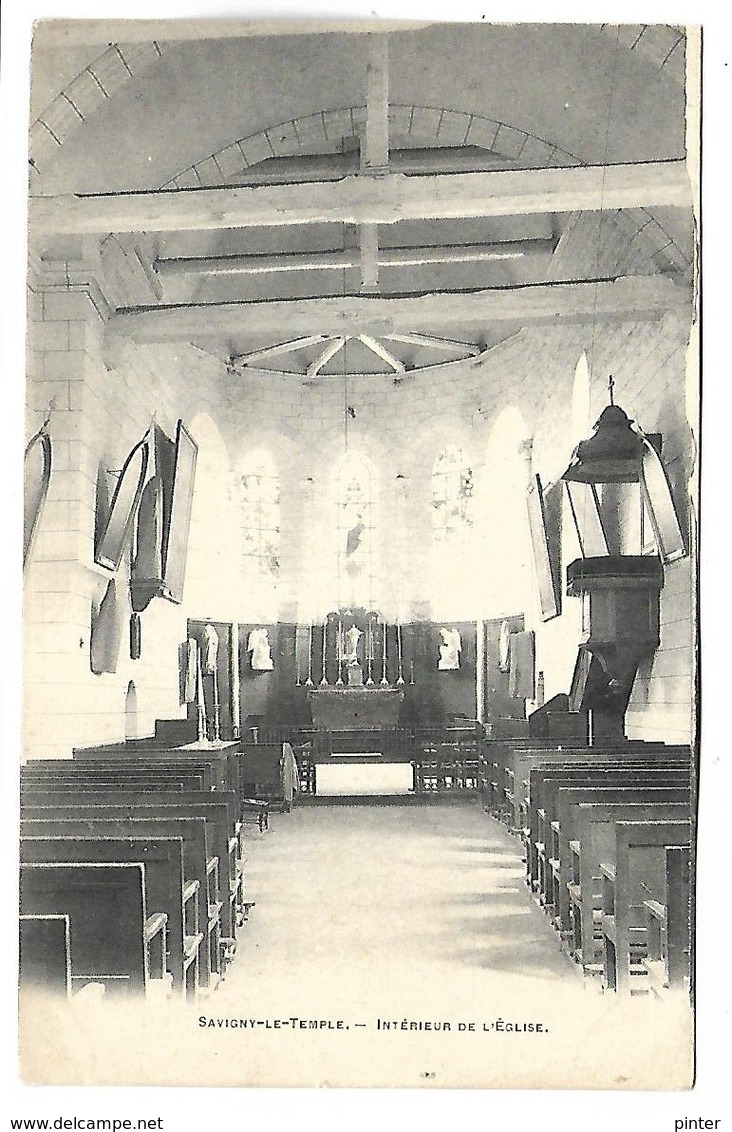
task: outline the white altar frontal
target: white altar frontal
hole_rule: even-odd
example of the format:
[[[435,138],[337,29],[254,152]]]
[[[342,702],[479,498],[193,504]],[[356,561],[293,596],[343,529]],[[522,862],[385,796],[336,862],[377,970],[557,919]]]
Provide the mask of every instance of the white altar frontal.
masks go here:
[[[369,762],[358,761],[350,762],[345,760],[331,763],[319,763],[317,767],[317,794],[322,797],[375,796],[401,796],[413,793],[413,768],[410,762],[380,762],[372,758]]]

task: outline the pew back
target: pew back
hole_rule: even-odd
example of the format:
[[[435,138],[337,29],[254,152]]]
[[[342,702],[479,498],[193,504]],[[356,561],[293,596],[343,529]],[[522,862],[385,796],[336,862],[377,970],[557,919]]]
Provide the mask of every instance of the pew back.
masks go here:
[[[20,868],[20,914],[52,914],[68,916],[69,924],[72,986],[93,981],[103,983],[108,992],[128,994],[145,993],[149,977],[146,941],[146,912],[143,864],[22,864]]]
[[[200,942],[195,939],[204,932],[209,919],[210,881],[208,841],[206,823],[202,817],[157,814],[145,815],[120,807],[70,804],[66,806],[27,806],[21,811],[20,837],[41,836],[57,836],[64,839],[76,836],[126,838],[146,837],[154,839],[177,838],[182,842],[184,873],[185,936],[187,951],[194,952]],[[197,964],[198,970],[190,973],[188,990],[191,979],[198,978],[202,987],[209,987],[218,971],[218,956],[210,954],[205,946]]]
[[[69,997],[71,993],[71,967],[69,915],[65,914],[21,914],[19,924],[19,989],[21,993],[28,991],[54,996]]]
[[[186,941],[186,935],[198,935],[196,907],[192,889],[188,894],[191,904],[189,916],[194,932],[186,933],[184,902],[183,842],[181,838],[153,839],[140,837],[128,838],[109,836],[100,837],[60,835],[50,833],[46,836],[21,837],[20,858],[22,863],[84,863],[139,862],[145,865],[146,904],[149,913],[163,912],[167,919],[167,944],[166,967],[172,978],[174,991],[185,994],[196,989],[198,981],[197,971],[190,968],[197,960],[197,943],[194,949],[192,940]]]
[[[644,902],[664,895],[667,887],[666,866],[666,849],[672,847],[690,848],[692,839],[692,826],[690,820],[660,820],[655,821],[619,821],[615,828],[614,861],[602,861],[601,868],[603,879],[603,912],[602,921],[605,976],[607,985],[621,992],[631,992],[634,973],[639,969],[634,963],[633,946],[636,938],[643,952],[646,948]]]

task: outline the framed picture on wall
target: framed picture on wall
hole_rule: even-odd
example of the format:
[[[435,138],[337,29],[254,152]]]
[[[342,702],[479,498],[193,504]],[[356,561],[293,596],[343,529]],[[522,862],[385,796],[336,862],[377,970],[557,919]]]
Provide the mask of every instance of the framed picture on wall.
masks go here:
[[[542,620],[549,621],[561,613],[561,596],[559,572],[552,560],[547,524],[547,515],[541,481],[538,474],[533,477],[527,493],[527,508],[535,574],[538,590]]]
[[[194,484],[198,447],[181,419],[177,424],[171,498],[167,524],[164,529],[162,553],[163,571],[166,590],[165,595],[172,601],[178,603],[182,602]]]
[[[109,513],[100,532],[95,551],[95,562],[113,571],[118,569],[136,516],[147,475],[150,453],[148,433],[133,447],[126,459],[113,495]]]

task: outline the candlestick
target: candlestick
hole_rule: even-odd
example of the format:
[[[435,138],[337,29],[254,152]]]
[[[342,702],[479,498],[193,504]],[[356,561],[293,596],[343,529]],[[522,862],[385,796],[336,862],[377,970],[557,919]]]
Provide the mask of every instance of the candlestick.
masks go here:
[[[398,622],[397,627],[398,666],[398,677],[396,683],[399,687],[404,684],[403,672],[402,643],[401,624]]]
[[[373,686],[372,670],[373,660],[373,624],[371,615],[369,615],[367,626],[367,675],[366,686]]]
[[[382,678],[380,682],[381,686],[387,686],[388,682],[386,673],[387,671],[387,624],[385,619],[383,625],[383,646],[382,669]]]
[[[240,675],[239,652],[239,623],[233,622],[231,632],[231,696],[232,718],[232,735],[235,739],[240,737]]]
[[[341,617],[339,614],[337,633],[337,655],[338,671],[336,683],[337,686],[343,686],[343,682],[341,669],[344,656],[344,647],[343,626]]]
[[[219,693],[218,668],[215,668],[213,675],[213,702],[214,710],[213,733],[213,741],[218,742],[220,739],[220,706]]]
[[[199,742],[205,741],[207,737],[207,728],[205,702],[203,691],[201,650],[199,645],[197,648],[196,696],[197,706],[197,738]]]
[[[313,626],[311,621],[308,627],[308,672],[306,682],[307,687],[313,687],[312,670],[313,638]]]
[[[326,651],[327,617],[324,621],[323,628],[322,651],[322,677],[320,683],[321,686],[327,686],[328,684],[326,673]]]
[[[301,676],[298,643],[298,630],[299,626],[295,625],[294,646],[294,653],[296,672],[296,686],[301,686]]]
[[[410,662],[410,682],[409,680],[410,685],[415,685],[414,674],[414,663],[413,658]]]

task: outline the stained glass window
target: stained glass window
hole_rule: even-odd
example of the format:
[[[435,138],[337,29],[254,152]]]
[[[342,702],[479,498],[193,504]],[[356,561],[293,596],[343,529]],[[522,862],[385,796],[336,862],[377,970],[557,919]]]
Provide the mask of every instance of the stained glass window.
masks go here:
[[[432,480],[432,519],[433,531],[436,542],[451,542],[454,537],[471,530],[474,524],[474,488],[473,471],[467,464],[460,447],[452,446],[444,449],[437,458],[433,467]]]
[[[280,484],[273,461],[263,452],[252,458],[246,473],[241,476],[242,540],[245,564],[262,576],[277,576],[280,566]]]
[[[371,599],[372,579],[372,562],[374,510],[372,470],[367,460],[352,453],[343,462],[339,471],[337,503],[337,528],[339,576],[341,580],[341,597],[349,602],[357,600],[366,603]]]

